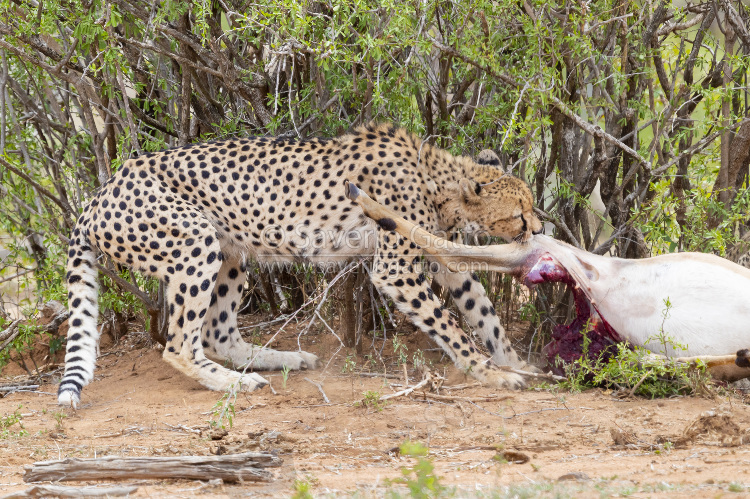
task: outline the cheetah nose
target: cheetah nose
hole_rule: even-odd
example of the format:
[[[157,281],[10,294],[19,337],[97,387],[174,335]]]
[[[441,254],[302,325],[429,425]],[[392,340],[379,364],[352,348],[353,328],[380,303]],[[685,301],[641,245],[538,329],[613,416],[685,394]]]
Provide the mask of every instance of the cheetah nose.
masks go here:
[[[345,190],[347,198],[354,201],[358,198],[361,193],[360,189],[352,182],[345,180]]]

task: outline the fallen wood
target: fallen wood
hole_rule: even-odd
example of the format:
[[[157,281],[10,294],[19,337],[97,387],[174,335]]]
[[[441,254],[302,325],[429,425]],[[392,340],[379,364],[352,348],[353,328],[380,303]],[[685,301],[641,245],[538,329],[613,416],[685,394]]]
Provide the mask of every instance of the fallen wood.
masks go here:
[[[400,377],[396,375],[384,373],[375,373],[365,372],[361,372],[359,373],[355,373],[357,376],[362,377],[380,378],[393,379],[400,379]]]
[[[411,394],[415,390],[421,388],[426,385],[430,382],[430,378],[426,378],[422,380],[422,381],[415,385],[407,388],[398,392],[380,397],[381,402],[382,401],[394,398],[401,396],[405,396]]]
[[[225,482],[252,481],[270,481],[272,477],[271,473],[263,468],[280,466],[283,460],[271,453],[246,453],[215,456],[138,457],[129,457],[109,456],[92,459],[71,458],[60,460],[39,462],[26,467],[25,482],[51,481],[146,479],[163,479],[167,478],[197,480],[221,479]]]
[[[521,375],[530,379],[535,379],[548,381],[553,382],[565,381],[567,378],[563,376],[559,376],[551,373],[539,373],[521,370],[513,368],[509,366],[497,366],[502,370],[510,372]]]
[[[51,333],[55,333],[63,322],[68,319],[69,315],[67,308],[63,304],[56,300],[49,300],[42,308],[39,320],[39,324],[43,326],[45,331]]]
[[[424,398],[443,401],[464,402],[484,402],[501,401],[513,398],[515,396],[506,394],[502,395],[495,395],[472,397],[463,397],[447,395],[440,395],[423,391],[421,392],[414,392],[413,395],[420,396]]]
[[[36,384],[18,384],[14,385],[6,385],[0,386],[0,393],[4,393],[6,394],[11,392],[20,391],[34,391],[38,389],[40,385]]]
[[[104,486],[100,487],[96,486],[82,487],[70,487],[54,485],[36,485],[22,492],[17,492],[4,496],[0,499],[18,499],[22,498],[53,497],[69,498],[90,497],[104,497],[127,496],[138,490],[138,486],[131,486],[109,487]]]

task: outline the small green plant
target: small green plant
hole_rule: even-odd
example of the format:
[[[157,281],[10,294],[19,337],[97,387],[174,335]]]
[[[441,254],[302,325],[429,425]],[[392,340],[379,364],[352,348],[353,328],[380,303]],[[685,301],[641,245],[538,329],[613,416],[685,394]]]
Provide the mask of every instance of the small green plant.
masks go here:
[[[418,370],[427,365],[427,362],[424,356],[424,352],[421,350],[417,350],[412,357],[412,361],[414,368]]]
[[[734,492],[738,493],[746,491],[745,490],[745,488],[742,484],[734,482],[729,485],[728,489],[730,492]]]
[[[293,484],[294,492],[291,499],[311,499],[314,497],[310,491],[311,485],[308,480],[304,480],[296,479]]]
[[[16,438],[24,436],[28,434],[24,427],[22,422],[23,416],[20,411],[22,409],[22,405],[20,404],[13,413],[5,416],[0,417],[0,439]],[[20,429],[17,431],[12,431],[17,424]]]
[[[221,428],[222,429],[226,429],[224,422],[225,420],[229,428],[232,428],[233,424],[233,420],[235,413],[235,405],[237,394],[240,390],[241,385],[236,386],[232,385],[214,405],[210,413],[212,417],[208,422],[209,426],[213,429]]]
[[[66,338],[60,337],[51,337],[49,342],[49,346],[50,354],[53,355],[64,348]]]
[[[55,413],[54,412],[53,416],[56,422],[56,428],[59,432],[63,430],[62,421],[68,416],[62,411],[60,411]]]
[[[381,400],[381,394],[378,392],[369,390],[363,393],[363,399],[359,402],[357,404],[367,408],[372,408],[379,412],[383,410],[386,406],[387,402]]]
[[[406,364],[408,360],[408,350],[406,346],[400,339],[398,335],[394,335],[392,342],[393,342],[393,347],[394,353],[398,359],[398,364],[401,365]]]
[[[260,327],[256,327],[256,329],[255,327],[250,335],[249,342],[254,345],[263,347],[263,338],[262,333]]]
[[[346,374],[347,373],[351,373],[355,371],[356,367],[356,361],[354,355],[350,354],[345,358],[343,367],[342,368],[342,373]]]
[[[445,494],[446,489],[440,482],[439,478],[435,473],[433,462],[429,457],[429,449],[421,443],[406,441],[400,447],[400,451],[401,455],[413,457],[418,460],[412,467],[405,467],[401,469],[403,477],[393,480],[393,483],[397,483],[405,485],[409,490],[410,496],[416,499],[425,499],[434,497],[438,497]]]
[[[667,455],[670,454],[674,447],[674,443],[670,441],[666,441],[658,446],[654,451],[654,453],[658,455],[665,454]]]
[[[372,354],[366,354],[364,358],[364,362],[363,369],[368,370],[372,369],[376,364]]]
[[[541,314],[537,308],[533,300],[529,300],[522,304],[518,311],[518,316],[519,320],[524,321],[528,321],[536,324],[540,322]]]
[[[704,363],[698,362],[694,364],[679,363],[673,360],[652,355],[650,351],[638,346],[631,348],[624,344],[618,344],[616,353],[606,361],[600,357],[591,359],[588,355],[590,325],[583,328],[583,356],[565,367],[567,380],[561,383],[560,387],[576,392],[599,386],[611,387],[649,398],[662,398],[674,395],[686,395],[706,390],[710,380]],[[687,347],[676,342],[664,329],[663,324],[669,316],[669,311],[672,306],[667,298],[664,303],[662,326],[657,334],[647,340],[646,344],[658,344],[663,353],[685,351]]]
[[[290,368],[286,365],[284,365],[282,369],[282,388],[286,390],[287,382],[290,370]]]

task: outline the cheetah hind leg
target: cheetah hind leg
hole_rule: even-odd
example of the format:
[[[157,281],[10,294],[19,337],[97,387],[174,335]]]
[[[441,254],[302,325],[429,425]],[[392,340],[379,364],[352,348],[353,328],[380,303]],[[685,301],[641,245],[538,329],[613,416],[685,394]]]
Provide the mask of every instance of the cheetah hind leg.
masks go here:
[[[237,369],[280,370],[287,368],[291,370],[313,369],[317,367],[318,359],[316,355],[306,352],[279,351],[260,347],[247,343],[241,337],[237,324],[237,314],[246,277],[245,269],[240,259],[232,256],[225,256],[215,284],[201,337],[204,350],[208,356],[222,362],[227,362]]]
[[[196,216],[190,226],[194,229],[184,237],[172,236],[175,249],[163,265],[172,271],[165,278],[167,285],[167,299],[170,306],[169,323],[163,359],[175,368],[211,390],[222,391],[233,390],[252,391],[268,385],[268,381],[256,373],[241,373],[227,368],[207,358],[200,337],[208,310],[210,300],[215,288],[215,280],[222,267],[223,254],[210,224]],[[189,264],[197,260],[201,262],[197,267]],[[182,226],[178,225],[169,234],[173,234]],[[184,257],[182,253],[189,253],[192,257]]]
[[[222,391],[231,390],[252,391],[266,386],[269,382],[256,373],[240,373],[222,366],[207,358],[199,340],[203,323],[203,318],[207,312],[206,306],[211,292],[210,277],[203,281],[191,279],[189,275],[177,276],[176,282],[181,282],[180,286],[168,285],[167,291],[169,303],[176,305],[171,310],[169,327],[166,346],[163,355],[164,360],[175,368],[211,390]],[[204,266],[206,272],[205,276],[210,274],[211,266]],[[220,270],[216,264],[215,271]]]

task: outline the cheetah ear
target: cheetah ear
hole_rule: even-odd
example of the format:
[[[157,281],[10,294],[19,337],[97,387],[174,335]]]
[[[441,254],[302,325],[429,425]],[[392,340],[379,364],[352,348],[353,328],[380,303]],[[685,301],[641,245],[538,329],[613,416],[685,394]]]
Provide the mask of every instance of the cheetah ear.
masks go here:
[[[502,173],[506,173],[497,154],[493,150],[489,149],[485,149],[476,155],[475,162],[480,165],[489,166],[493,167],[498,170]]]
[[[481,184],[485,184],[493,182],[506,174],[498,156],[495,152],[489,149],[485,149],[478,154],[474,160],[474,167],[468,175]]]
[[[470,204],[474,204],[478,203],[481,199],[480,193],[481,191],[481,187],[476,181],[466,178],[462,178],[459,182],[459,189],[461,198],[465,203]]]

